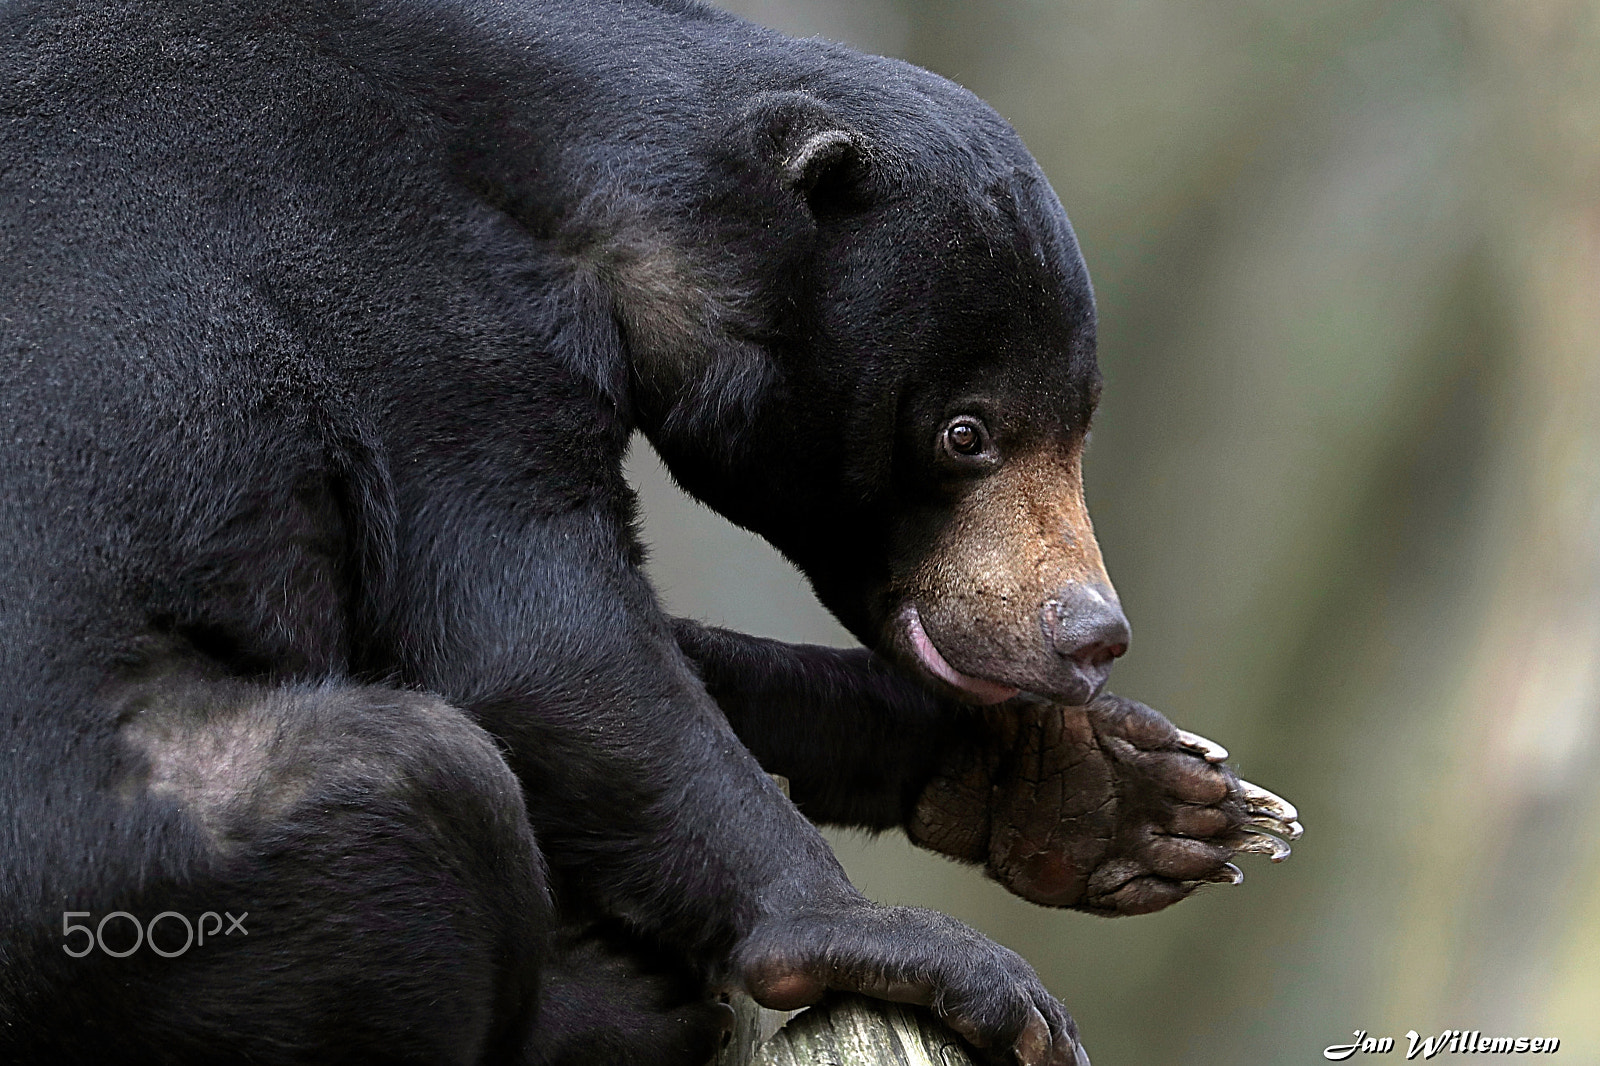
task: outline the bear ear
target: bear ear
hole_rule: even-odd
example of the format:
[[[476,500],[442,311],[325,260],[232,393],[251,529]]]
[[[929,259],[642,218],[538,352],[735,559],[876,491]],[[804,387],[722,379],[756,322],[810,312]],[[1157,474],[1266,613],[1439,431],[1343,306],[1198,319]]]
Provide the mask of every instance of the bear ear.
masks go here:
[[[824,102],[806,92],[791,91],[764,93],[755,98],[743,117],[761,165],[775,173],[781,185],[802,197],[814,210],[832,202],[847,200],[859,190],[866,168],[861,136],[840,119]]]
[[[840,191],[855,177],[860,158],[855,136],[841,127],[813,132],[782,165],[782,178],[786,186],[799,192],[809,200],[820,192]]]

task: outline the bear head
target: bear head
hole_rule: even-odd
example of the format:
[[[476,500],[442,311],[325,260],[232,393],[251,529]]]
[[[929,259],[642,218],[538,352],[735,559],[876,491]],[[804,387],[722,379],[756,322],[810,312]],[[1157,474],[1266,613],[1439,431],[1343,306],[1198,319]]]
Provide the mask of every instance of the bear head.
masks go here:
[[[852,64],[805,87],[754,94],[699,148],[710,176],[687,209],[703,231],[684,235],[698,273],[673,285],[634,286],[617,304],[633,366],[639,422],[683,488],[772,543],[805,572],[822,602],[864,643],[970,702],[996,702],[1022,690],[1073,703],[1091,700],[1129,642],[1129,629],[1104,565],[1083,500],[1082,456],[1099,391],[1093,293],[1072,227],[1043,174],[1008,124],[964,89],[904,63],[853,56]],[[698,309],[686,325],[681,297],[664,302],[661,291],[700,293]]]

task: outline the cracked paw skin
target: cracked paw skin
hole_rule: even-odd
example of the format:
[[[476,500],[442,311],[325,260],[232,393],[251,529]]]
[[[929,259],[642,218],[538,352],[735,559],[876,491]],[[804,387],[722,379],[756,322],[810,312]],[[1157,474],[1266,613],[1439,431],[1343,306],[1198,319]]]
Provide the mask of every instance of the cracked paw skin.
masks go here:
[[[954,858],[983,865],[990,876],[1016,894],[1038,904],[1112,915],[1148,913],[1169,906],[1208,883],[1239,883],[1243,873],[1230,861],[1240,854],[1262,853],[1280,862],[1301,832],[1297,810],[1281,797],[1242,780],[1222,762],[1228,754],[1219,744],[1178,729],[1149,706],[1107,693],[1082,707],[1016,699],[975,716],[973,743],[953,746],[952,755],[920,796],[907,828],[913,842]]]

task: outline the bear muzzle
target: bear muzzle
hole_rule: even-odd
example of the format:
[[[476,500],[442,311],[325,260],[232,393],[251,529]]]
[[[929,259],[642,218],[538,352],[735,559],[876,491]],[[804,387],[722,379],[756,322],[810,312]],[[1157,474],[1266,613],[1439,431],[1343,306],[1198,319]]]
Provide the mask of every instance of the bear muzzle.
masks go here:
[[[892,621],[887,643],[901,661],[909,660],[971,702],[994,703],[1023,691],[1072,705],[1087,705],[1105,686],[1113,661],[1128,650],[1131,630],[1105,568],[1083,498],[1080,439],[1060,449],[1038,448],[1018,455],[963,495],[931,546],[890,587]]]
[[[999,625],[983,627],[982,632],[952,632],[950,627],[935,628],[938,637],[930,635],[920,609],[913,603],[900,608],[892,644],[929,674],[976,704],[994,704],[1026,691],[1072,705],[1085,705],[1103,689],[1115,659],[1126,653],[1131,637],[1130,626],[1110,585],[1072,582],[1056,591],[1037,611],[1038,626],[1031,640],[1004,637],[1010,627]],[[984,637],[1000,637],[999,646],[987,646]],[[949,657],[940,649],[941,643],[949,649]]]
[[[1107,584],[1071,582],[1046,601],[1040,613],[1040,625],[1044,641],[1056,658],[1052,690],[1044,694],[1074,705],[1086,704],[1100,693],[1105,684],[1114,660],[1127,652],[1132,631],[1114,592]]]
[[[932,675],[980,704],[997,703],[1018,695],[1019,688],[984,678],[962,673],[948,662],[928,635],[915,605],[908,605],[899,614],[899,630],[916,660]]]

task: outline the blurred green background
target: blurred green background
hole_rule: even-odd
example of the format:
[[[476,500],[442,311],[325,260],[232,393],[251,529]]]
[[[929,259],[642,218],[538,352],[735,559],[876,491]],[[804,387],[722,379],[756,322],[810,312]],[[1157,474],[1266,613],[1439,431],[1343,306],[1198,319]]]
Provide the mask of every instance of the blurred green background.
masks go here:
[[[820,35],[923,64],[972,88],[1015,124],[1049,175],[1076,225],[1098,291],[1106,391],[1087,462],[1088,491],[1102,546],[1137,635],[1111,686],[1230,748],[1241,773],[1298,803],[1309,832],[1283,867],[1248,859],[1242,887],[1214,889],[1158,915],[1110,921],[1028,906],[973,872],[912,849],[899,837],[832,836],[855,881],[873,898],[943,908],[1024,953],[1076,1016],[1097,1064],[1311,1063],[1357,1028],[1395,1037],[1450,1028],[1563,1039],[1559,1062],[1600,1064],[1600,151],[1600,7],[1593,3],[1381,3],[1370,0],[1125,1],[724,0],[735,12],[798,35]],[[848,644],[793,570],[762,544],[676,493],[642,443],[630,466],[646,503],[653,575],[674,611],[782,639]]]

